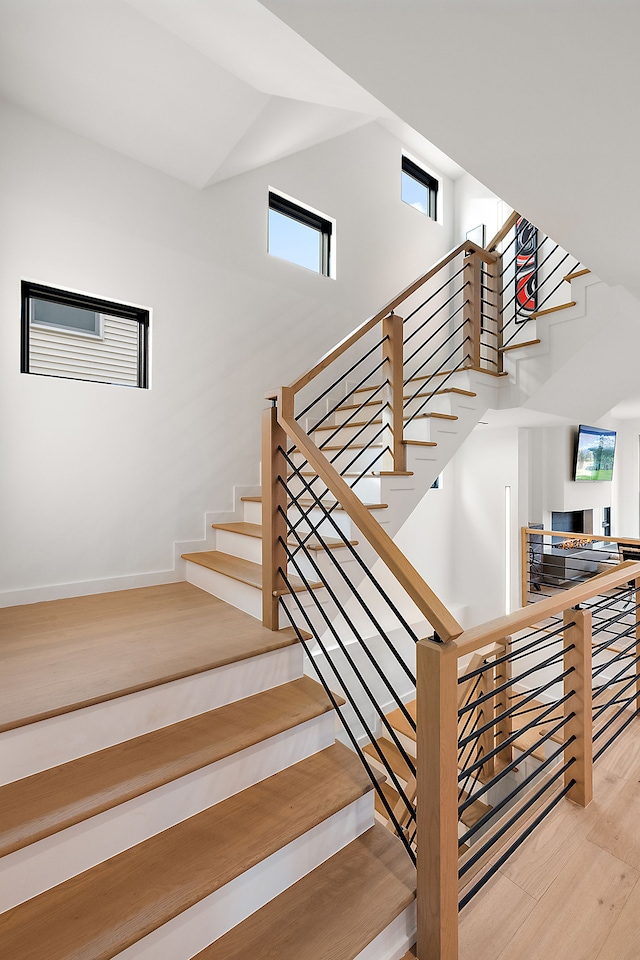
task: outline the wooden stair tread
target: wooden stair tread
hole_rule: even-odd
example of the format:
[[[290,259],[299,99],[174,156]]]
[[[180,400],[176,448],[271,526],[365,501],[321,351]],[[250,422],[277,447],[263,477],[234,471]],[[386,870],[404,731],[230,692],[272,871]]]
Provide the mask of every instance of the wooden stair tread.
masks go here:
[[[405,445],[412,446],[437,447],[437,443],[434,441],[425,441],[408,439],[404,439],[400,442]]]
[[[377,824],[218,940],[195,956],[192,960],[246,960],[250,958],[277,958],[281,960],[333,960],[357,957],[415,898],[415,871],[400,841],[381,825]]]
[[[89,755],[0,787],[0,857],[185,775],[238,752],[331,710],[332,706],[322,687],[308,676],[293,681]]]
[[[384,780],[380,785],[382,792],[386,799],[392,811],[395,810],[397,804],[400,799],[400,795],[393,785]],[[377,790],[374,795],[374,806],[377,813],[387,820],[389,816]]]
[[[566,303],[532,312],[529,317],[529,319],[533,319],[576,306],[576,301],[571,301]]]
[[[338,743],[243,791],[0,915],[0,955],[15,960],[32,960],[43,955],[44,944],[47,960],[103,960],[114,956],[288,844],[370,790],[372,785],[358,758],[349,749]]]
[[[563,277],[563,280],[570,282],[570,281],[584,275],[588,275],[591,271],[587,268],[581,269],[568,274]]]
[[[260,590],[262,589],[262,568],[261,564],[246,560],[218,551],[204,551],[196,553],[183,554],[182,559],[198,564],[226,576]],[[301,578],[288,574],[287,577],[294,592],[301,592],[307,589]],[[309,582],[310,589],[320,589],[323,585],[318,582]],[[278,594],[285,594],[289,592],[285,587]]]
[[[196,674],[298,642],[294,630],[269,631],[256,619],[188,583],[183,582],[0,609],[0,730],[9,729]]]
[[[531,340],[507,345],[499,348],[499,352],[503,352],[502,353],[521,348],[525,348],[531,346],[539,344],[542,342],[540,339],[533,339]]]
[[[449,387],[424,393],[412,394],[407,394],[403,396],[403,400],[417,399],[439,395],[453,394],[457,394],[474,397],[478,395],[475,392],[456,387]],[[384,402],[380,399],[346,405],[342,405],[336,409],[343,410],[352,409],[367,406],[380,405]],[[355,393],[378,389],[375,387],[365,387],[354,391]],[[416,378],[416,380],[411,380],[407,382],[416,382],[424,378]]]
[[[387,503],[364,503],[361,505],[370,510],[376,510],[389,508]],[[315,504],[315,500],[309,498],[299,497],[297,503],[305,507],[313,506]],[[324,507],[329,507],[334,506],[334,501],[330,501],[320,500]],[[262,496],[257,497],[245,498],[255,502],[262,502]],[[337,510],[345,510],[340,504],[334,507]],[[341,446],[339,449],[343,449]]]
[[[389,766],[400,780],[407,782],[412,772],[406,761],[397,747],[393,742],[384,737],[380,737],[376,742],[383,754]],[[376,763],[381,764],[379,756],[373,744],[369,743],[363,747],[363,752],[372,758]]]
[[[262,528],[261,524],[252,523],[244,521],[233,522],[216,524],[212,524],[212,529],[234,533],[259,539],[262,539]]]
[[[327,426],[324,425],[317,428],[315,432],[326,431],[330,430],[336,432],[342,429],[355,428],[363,427],[368,425],[373,426],[377,426],[382,424],[382,418],[372,420],[360,421],[355,421],[343,424],[335,424]],[[457,416],[450,414],[446,414],[434,412],[419,413],[414,416],[407,415],[402,418],[406,421],[410,419],[414,420],[432,418],[451,420],[458,420]],[[327,446],[321,449],[329,449]]]
[[[362,506],[371,511],[384,509],[388,509],[388,504],[384,503],[362,503]],[[307,507],[314,506],[315,501],[311,499],[299,498],[296,502],[302,506]],[[321,501],[324,507],[333,507],[334,505],[334,501]],[[344,508],[339,504],[333,508],[336,510],[344,510]]]
[[[258,524],[241,521],[236,522],[217,524],[212,524],[213,529],[221,530],[255,538],[262,539],[262,525]],[[327,549],[334,549],[345,546],[347,541],[336,538],[326,537],[322,537]],[[311,539],[305,542],[305,547],[310,550],[318,551],[326,548],[317,541]],[[294,546],[298,546],[297,540],[292,539],[287,542]],[[358,544],[358,540],[350,540],[349,543],[354,546]]]
[[[385,716],[393,728],[398,732],[404,735],[414,741],[416,740],[416,731],[413,729],[400,708],[396,708]],[[416,716],[416,701],[414,700],[405,704],[406,710],[415,722]]]
[[[465,809],[460,817],[460,821],[468,828],[474,826],[482,817],[493,809],[491,806],[478,799],[473,802],[470,806]],[[462,794],[461,802],[467,799],[465,794]]]

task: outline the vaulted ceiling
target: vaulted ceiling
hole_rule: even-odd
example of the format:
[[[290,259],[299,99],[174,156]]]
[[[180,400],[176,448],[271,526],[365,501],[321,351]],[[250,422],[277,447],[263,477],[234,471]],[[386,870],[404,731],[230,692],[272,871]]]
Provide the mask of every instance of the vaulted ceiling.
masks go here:
[[[379,121],[402,135],[406,127],[389,110],[256,0],[0,0],[0,95],[46,119],[200,188],[298,151],[373,121]],[[424,155],[455,177],[460,169],[414,133],[407,134],[419,143]]]
[[[638,251],[640,143],[640,58],[638,51],[640,4],[632,0],[263,0],[264,4],[394,112],[553,237],[611,284],[619,283],[640,298],[640,259]]]

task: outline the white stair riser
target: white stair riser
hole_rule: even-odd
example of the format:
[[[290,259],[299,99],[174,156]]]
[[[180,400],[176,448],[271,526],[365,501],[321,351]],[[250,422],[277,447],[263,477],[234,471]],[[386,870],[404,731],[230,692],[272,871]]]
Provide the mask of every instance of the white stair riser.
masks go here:
[[[237,580],[193,562],[186,561],[186,581],[239,609],[257,619],[262,620],[262,599],[261,590],[253,586]]]
[[[216,530],[215,549],[221,552],[256,563],[262,563],[262,542],[261,538],[246,535],[224,530]]]
[[[416,914],[416,902],[409,906],[393,921],[362,951],[358,954],[355,960],[401,960],[416,941],[416,931],[417,927]]]
[[[141,842],[313,754],[332,745],[335,733],[335,714],[329,712],[135,798],[4,857],[0,874],[0,913]]]
[[[262,620],[262,591],[250,585],[226,576],[195,563],[187,561],[186,580],[209,593],[240,609],[258,620]],[[310,610],[310,615],[315,616],[315,602],[309,595],[307,591],[302,591],[298,596],[304,608]],[[324,590],[314,591],[321,604],[326,603],[326,595]],[[280,627],[290,627],[290,622],[282,612],[280,618]],[[285,597],[285,602],[291,599]]]
[[[374,472],[378,472],[384,468],[381,455],[382,447],[377,443],[365,449],[359,450],[348,448],[343,451],[333,451],[328,453],[327,457],[339,474],[343,471],[350,473],[362,474]],[[302,456],[298,454],[293,456],[297,466],[301,466],[303,462]]]
[[[301,527],[318,530],[321,535],[336,539],[341,536],[349,539],[353,539],[353,526],[350,518],[344,510],[333,509],[328,517],[323,509],[318,508],[305,509],[303,519],[300,511],[290,510],[289,517],[292,524],[296,524],[298,520],[302,520]],[[326,508],[330,509],[331,501],[327,501]],[[295,534],[291,533],[290,538],[295,540]]]
[[[188,960],[336,853],[367,830],[373,823],[373,799],[370,793],[335,814],[203,900],[116,956],[120,960]]]
[[[243,520],[246,522],[261,524],[262,520],[262,505],[260,501],[242,501],[243,509]]]
[[[452,394],[444,394],[426,395],[430,391],[425,391],[425,395],[415,394],[415,387],[411,389],[406,389],[403,402],[404,416],[409,416],[416,412],[428,413],[435,412],[447,414],[451,413]],[[354,409],[340,409],[335,412],[333,422],[338,425],[351,420],[366,422],[375,414],[377,420],[381,414],[382,404],[363,407],[354,413]]]
[[[302,478],[294,476],[287,481],[292,496],[310,499],[314,496],[324,499],[333,499],[332,494],[326,493],[328,487],[319,477],[306,477]],[[346,475],[342,478],[348,486],[355,490],[364,502],[380,502],[380,478],[369,474],[359,478],[359,475]],[[378,465],[377,473],[381,465]]]
[[[352,426],[351,424],[333,427],[329,430],[322,430],[312,434],[312,439],[322,449],[325,444],[329,446],[347,445],[352,442],[357,443],[365,443],[374,442],[387,444],[390,436],[388,426],[383,431],[384,423],[370,423],[366,426],[362,425],[370,419],[371,415],[365,418],[357,418],[360,425]],[[381,418],[377,415],[376,420]]]
[[[180,721],[296,679],[303,675],[303,653],[298,643],[286,647],[121,697],[4,732],[0,736],[0,773],[4,784]]]
[[[378,403],[370,406],[363,406],[359,409],[350,407],[354,403],[364,403],[364,400],[360,400],[358,394],[358,399],[349,399],[348,409],[337,409],[333,415],[333,423],[340,424],[350,420],[367,421],[375,414],[377,419],[380,414],[382,403]],[[379,395],[374,399],[379,401]]]

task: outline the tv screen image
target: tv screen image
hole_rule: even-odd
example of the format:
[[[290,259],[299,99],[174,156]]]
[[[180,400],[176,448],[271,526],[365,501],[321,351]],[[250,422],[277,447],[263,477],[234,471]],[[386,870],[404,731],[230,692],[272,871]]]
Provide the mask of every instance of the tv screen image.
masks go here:
[[[603,481],[612,481],[616,436],[616,432],[602,428],[580,425],[577,439],[575,463],[574,480]]]

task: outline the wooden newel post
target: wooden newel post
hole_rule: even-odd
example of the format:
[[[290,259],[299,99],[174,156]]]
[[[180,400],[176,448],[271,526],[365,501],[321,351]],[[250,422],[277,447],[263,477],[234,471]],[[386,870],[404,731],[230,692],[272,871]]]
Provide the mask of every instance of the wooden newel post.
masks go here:
[[[463,329],[463,351],[467,365],[479,370],[480,364],[481,310],[482,291],[481,286],[481,259],[476,253],[469,253],[464,260],[464,271],[463,275],[465,283],[463,295],[466,302],[463,311],[464,322]]]
[[[403,319],[393,313],[383,319],[382,330],[384,341],[382,345],[384,362],[383,373],[388,382],[382,395],[388,405],[383,410],[382,416],[383,422],[389,426],[391,437],[389,444],[391,452],[389,457],[385,456],[383,460],[383,468],[401,472],[406,470],[406,449],[403,443],[404,410],[403,351]]]
[[[283,583],[278,573],[279,569],[287,570],[287,559],[284,544],[287,538],[287,533],[285,517],[279,508],[286,514],[287,497],[285,489],[278,479],[280,475],[286,480],[287,473],[285,460],[280,449],[286,450],[287,436],[277,420],[277,408],[273,406],[263,411],[262,432],[262,618],[264,626],[272,630],[279,630],[279,601],[276,591],[282,588]]]
[[[564,669],[575,668],[564,679],[564,695],[572,691],[576,693],[565,702],[565,717],[574,714],[563,727],[565,739],[575,735],[575,740],[566,747],[564,755],[565,763],[575,756],[576,761],[565,771],[564,778],[565,786],[575,779],[575,783],[566,796],[584,808],[590,803],[593,795],[592,689],[592,615],[590,610],[575,608],[564,611],[564,622],[566,626],[564,633],[564,647],[574,646],[564,654]]]
[[[458,960],[458,850],[457,743],[458,739],[457,668],[457,648],[455,644],[422,640],[417,645],[417,908],[418,915],[417,956],[420,960]]]

